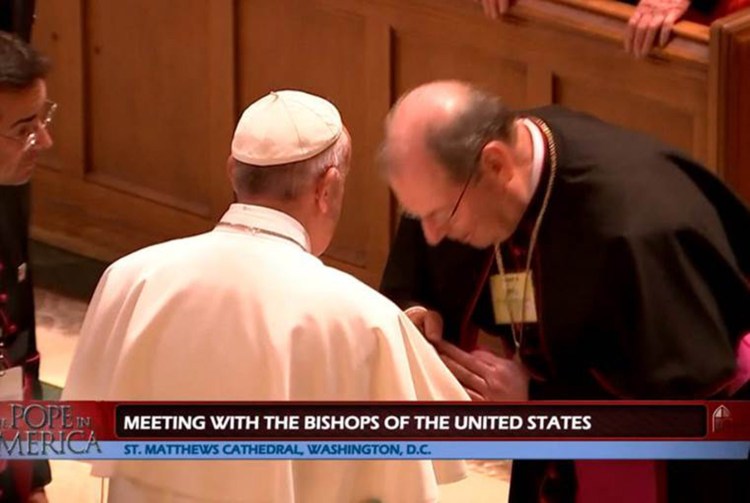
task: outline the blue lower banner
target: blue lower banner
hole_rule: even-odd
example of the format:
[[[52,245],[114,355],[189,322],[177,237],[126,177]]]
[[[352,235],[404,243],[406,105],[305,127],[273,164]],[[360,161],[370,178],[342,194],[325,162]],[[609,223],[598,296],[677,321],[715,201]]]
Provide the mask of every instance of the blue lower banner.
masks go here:
[[[110,459],[297,459],[315,460],[348,459],[750,459],[750,441],[436,441],[416,442],[394,441],[208,441],[97,441],[91,437],[88,441],[74,440],[0,440],[0,459],[77,459],[81,460]]]

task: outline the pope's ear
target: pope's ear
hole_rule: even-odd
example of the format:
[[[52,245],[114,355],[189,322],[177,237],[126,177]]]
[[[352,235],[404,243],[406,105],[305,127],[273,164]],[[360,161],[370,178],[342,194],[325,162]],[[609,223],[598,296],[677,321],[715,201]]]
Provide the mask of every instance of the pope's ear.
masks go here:
[[[238,188],[236,185],[236,179],[237,161],[230,155],[227,160],[226,165],[226,174],[232,188],[234,196],[234,201],[236,202],[238,198]]]
[[[236,164],[234,159],[231,155],[227,157],[226,166],[226,173],[229,180],[232,184],[233,186],[234,179],[234,175],[236,167]]]
[[[320,177],[316,185],[316,201],[320,210],[324,213],[328,213],[336,205],[336,201],[340,193],[343,189],[343,175],[335,165],[327,168],[325,172]]]

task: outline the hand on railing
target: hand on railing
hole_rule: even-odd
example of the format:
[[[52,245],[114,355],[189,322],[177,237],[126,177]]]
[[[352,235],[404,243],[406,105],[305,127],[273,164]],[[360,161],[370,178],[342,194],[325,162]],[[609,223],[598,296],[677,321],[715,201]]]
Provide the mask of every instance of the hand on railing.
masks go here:
[[[636,57],[641,58],[645,57],[656,43],[662,48],[668,42],[670,34],[675,23],[684,16],[690,5],[690,0],[641,0],[638,4],[633,15],[629,21],[624,42],[626,51]]]
[[[481,3],[485,14],[492,19],[498,19],[500,15],[505,14],[514,2],[514,0],[473,0],[477,3]]]

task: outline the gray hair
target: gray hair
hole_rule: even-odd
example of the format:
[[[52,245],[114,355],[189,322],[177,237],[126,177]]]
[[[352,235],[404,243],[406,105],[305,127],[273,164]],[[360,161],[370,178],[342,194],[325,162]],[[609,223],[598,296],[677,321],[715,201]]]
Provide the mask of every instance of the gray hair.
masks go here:
[[[427,148],[447,171],[450,177],[457,182],[463,183],[475,172],[482,149],[489,141],[498,140],[511,145],[515,143],[514,124],[518,114],[509,109],[499,98],[479,89],[471,88],[464,108],[448,123],[429,127],[426,132],[425,141]]]
[[[48,60],[28,44],[16,36],[9,33],[0,31],[0,90],[20,90],[29,87],[35,80],[46,77],[49,70],[49,64]]]
[[[335,143],[313,158],[297,162],[271,166],[259,166],[240,162],[235,159],[235,168],[233,182],[235,190],[240,194],[246,196],[264,196],[284,200],[292,200],[309,190],[316,180],[332,166],[338,167],[345,176],[348,166],[345,161],[351,147],[348,133],[344,130]]]

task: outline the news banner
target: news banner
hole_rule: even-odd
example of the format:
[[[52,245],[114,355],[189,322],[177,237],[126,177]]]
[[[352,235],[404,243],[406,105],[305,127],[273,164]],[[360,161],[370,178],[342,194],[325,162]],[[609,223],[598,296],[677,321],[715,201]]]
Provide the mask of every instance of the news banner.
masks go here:
[[[750,402],[537,402],[524,404],[379,402],[375,403],[334,402],[317,403],[264,402],[260,403],[70,402],[0,402],[0,458],[13,459],[304,459],[308,460],[329,459],[747,459],[750,455]]]

